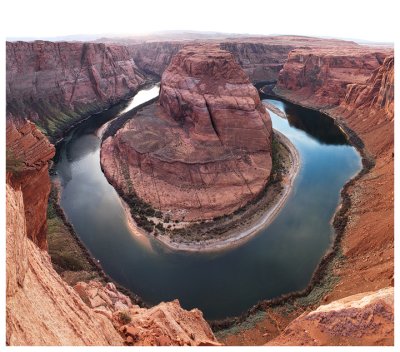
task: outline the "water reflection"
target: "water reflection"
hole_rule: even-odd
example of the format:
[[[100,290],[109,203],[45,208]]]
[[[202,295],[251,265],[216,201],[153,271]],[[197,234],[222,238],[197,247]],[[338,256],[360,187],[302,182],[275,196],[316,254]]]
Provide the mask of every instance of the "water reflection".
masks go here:
[[[96,132],[103,123],[117,116],[125,107],[109,111],[88,120],[74,129],[58,147],[56,169],[62,185],[61,205],[77,233],[93,255],[100,260],[104,269],[111,277],[142,297],[147,302],[153,304],[178,298],[183,306],[188,309],[196,307],[202,310],[207,318],[214,319],[240,314],[261,299],[272,298],[284,293],[304,288],[307,284],[321,257],[331,242],[332,230],[330,220],[338,204],[340,188],[360,167],[360,159],[356,151],[343,140],[337,128],[327,121],[319,122],[317,117],[309,117],[307,112],[279,101],[268,101],[285,110],[289,120],[282,119],[271,112],[273,127],[286,135],[298,149],[302,164],[287,203],[269,227],[261,230],[260,234],[238,248],[216,253],[178,253],[167,249],[150,237],[144,244],[143,237],[132,235],[122,204],[115,190],[104,177],[100,167],[100,141]]]
[[[286,116],[290,126],[306,132],[308,136],[318,141],[319,143],[327,145],[349,145],[344,135],[336,125],[333,120],[329,117],[316,111],[308,109],[286,102],[281,101],[271,98],[267,98],[266,100],[274,104],[286,113]]]

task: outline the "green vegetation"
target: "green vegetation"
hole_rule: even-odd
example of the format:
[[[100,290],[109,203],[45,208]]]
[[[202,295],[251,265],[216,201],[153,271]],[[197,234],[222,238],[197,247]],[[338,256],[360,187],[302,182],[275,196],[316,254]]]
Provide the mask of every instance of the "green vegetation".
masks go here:
[[[244,330],[249,330],[253,328],[260,322],[265,319],[266,315],[267,314],[263,311],[260,310],[255,313],[250,315],[246,320],[238,324],[235,324],[229,328],[228,329],[220,330],[214,333],[217,338],[218,339],[222,339],[229,335],[234,335]]]
[[[129,311],[122,311],[120,312],[118,317],[121,323],[125,325],[131,322],[132,319],[129,313]]]
[[[10,149],[6,149],[6,171],[15,174],[19,173],[23,168],[23,161],[19,159],[16,157],[14,152]]]
[[[339,277],[334,274],[334,268],[339,265],[343,262],[345,258],[341,249],[338,249],[333,259],[328,263],[326,268],[325,273],[321,280],[315,284],[309,294],[296,300],[297,305],[301,306],[306,307],[314,305],[319,304],[322,299],[332,290],[339,281]]]
[[[128,194],[124,194],[123,190],[118,190],[121,196],[129,206],[131,214],[137,225],[146,231],[155,235],[162,234],[166,234],[176,241],[181,242],[187,240],[199,242],[215,238],[220,238],[228,231],[241,224],[241,216],[253,206],[258,204],[262,207],[268,207],[272,199],[266,199],[268,192],[277,194],[281,191],[282,187],[280,183],[283,174],[289,166],[289,152],[286,148],[275,135],[273,135],[272,144],[272,168],[270,178],[263,190],[251,201],[246,205],[238,209],[232,213],[213,218],[212,221],[193,223],[188,226],[181,228],[175,228],[170,225],[171,220],[169,214],[163,214],[141,199],[135,193],[130,177],[127,165],[123,165],[121,170],[127,187]],[[160,223],[156,224],[150,219],[154,217],[160,219]],[[246,219],[250,219],[252,214],[251,210]],[[174,220],[175,224],[179,224],[179,220]]]
[[[35,122],[39,129],[53,141],[61,137],[64,131],[79,121],[84,117],[99,111],[104,107],[100,103],[85,104],[75,104],[73,109],[64,103],[62,97],[53,97],[52,99],[42,98],[36,100],[10,99],[7,103],[7,110],[17,116],[26,116],[27,113],[34,111],[41,117]]]
[[[53,184],[49,199],[47,213],[47,222],[48,228],[47,232],[48,250],[50,256],[54,267],[57,272],[62,275],[67,282],[73,286],[77,281],[95,279],[101,280],[98,274],[97,268],[88,259],[87,254],[76,239],[68,226],[64,222],[57,208],[57,190]]]

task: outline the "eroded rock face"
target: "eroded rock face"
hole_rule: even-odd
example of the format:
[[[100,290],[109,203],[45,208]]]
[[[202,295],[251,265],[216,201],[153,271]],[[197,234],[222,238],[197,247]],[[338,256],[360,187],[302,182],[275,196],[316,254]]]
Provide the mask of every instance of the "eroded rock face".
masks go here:
[[[277,94],[294,102],[320,110],[332,116],[357,133],[361,140],[356,142],[369,158],[374,160],[371,171],[363,176],[348,188],[351,205],[342,243],[343,252],[346,257],[345,264],[334,270],[341,278],[340,284],[329,294],[328,301],[371,290],[377,290],[392,284],[394,275],[394,102],[394,68],[393,49],[388,48],[364,47],[363,51],[353,51],[313,49],[304,51],[294,50],[291,54],[280,75],[278,84],[275,90]]]
[[[50,190],[50,180],[48,172],[48,161],[54,156],[55,150],[48,140],[36,127],[33,123],[25,120],[13,117],[8,117],[6,124],[6,142],[8,178],[14,186],[21,187],[24,200],[25,215],[27,219],[27,233],[29,238],[42,249],[47,249],[46,233],[47,229],[46,221],[47,213],[47,203]]]
[[[332,345],[336,346],[345,345],[394,345],[394,288],[390,287],[373,292],[369,292],[358,294],[324,305],[309,313],[304,313],[289,324],[280,336],[268,343],[267,345],[290,345],[294,346],[303,345]]]
[[[187,345],[197,346],[200,345],[220,345],[211,330],[208,324],[204,319],[201,311],[194,309],[190,311],[184,310],[180,305],[178,299],[168,303],[163,302],[149,309],[143,308],[133,304],[129,297],[118,291],[113,283],[108,283],[104,285],[96,281],[91,281],[87,283],[83,282],[77,283],[74,287],[84,302],[97,313],[101,314],[108,318],[121,333],[125,340],[125,344],[130,345],[152,346]]]
[[[331,39],[324,39],[308,37],[294,36],[262,36],[258,37],[252,37],[200,40],[185,40],[169,39],[130,43],[129,40],[121,40],[120,43],[127,45],[128,49],[136,64],[143,72],[152,74],[160,77],[169,64],[176,53],[185,46],[190,45],[197,45],[203,43],[214,44],[218,44],[221,49],[231,52],[238,63],[241,66],[252,82],[267,81],[275,82],[278,78],[278,75],[288,57],[289,52],[297,48],[328,47],[336,48],[341,47],[355,47],[360,48],[360,46],[353,42]]]
[[[313,102],[313,106],[318,106],[318,108],[330,108],[338,105],[342,102],[346,95],[347,87],[350,84],[364,84],[375,69],[379,68],[389,51],[375,51],[368,48],[356,47],[350,47],[342,48],[338,48],[298,49],[291,51],[285,64],[283,69],[280,73],[276,91],[280,94],[293,94],[304,99],[310,98]]]
[[[66,284],[54,270],[47,252],[41,250],[27,237],[26,228],[26,222],[23,195],[20,188],[14,188],[7,183],[6,188],[6,211],[7,223],[6,234],[7,254],[6,273],[7,277],[6,318],[6,345],[121,345],[123,341],[108,319],[88,308],[73,289]]]
[[[390,121],[394,118],[394,56],[387,56],[384,60],[383,64],[377,68],[369,78],[365,84],[356,84],[356,83],[347,85],[346,94],[344,100],[341,104],[341,107],[347,110],[353,109],[372,110],[369,114],[376,113],[380,113]]]
[[[149,309],[144,309],[134,305],[129,311],[132,321],[119,329],[124,334],[127,345],[154,346],[217,346],[221,345],[216,339],[212,331],[207,323],[204,319],[200,310],[196,309],[189,311],[182,309],[177,299],[171,302],[163,302]]]
[[[96,43],[78,43],[36,41],[34,42],[7,42],[6,51],[6,77],[7,111],[13,115],[29,118],[42,128],[52,138],[60,137],[63,130],[69,127],[86,115],[97,112],[129,95],[133,94],[144,80],[143,76],[139,73],[125,46]]]
[[[246,204],[262,190],[268,179],[271,168],[271,138],[272,128],[269,116],[262,105],[257,92],[230,53],[219,49],[218,45],[212,46],[185,47],[175,56],[167,70],[163,73],[159,104],[144,108],[111,138],[103,142],[101,153],[101,162],[107,178],[127,195],[133,190],[143,200],[162,212],[168,212],[173,219],[197,220],[211,218],[229,213]]]

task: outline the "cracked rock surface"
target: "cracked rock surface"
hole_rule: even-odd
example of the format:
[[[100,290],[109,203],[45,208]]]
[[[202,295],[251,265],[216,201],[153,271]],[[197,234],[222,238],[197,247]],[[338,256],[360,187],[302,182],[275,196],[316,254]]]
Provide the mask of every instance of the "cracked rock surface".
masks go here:
[[[218,45],[186,46],[176,55],[162,77],[159,102],[143,109],[123,126],[118,132],[103,143],[101,154],[101,162],[106,175],[112,184],[128,195],[132,192],[157,209],[168,213],[172,219],[197,220],[208,219],[230,213],[247,203],[261,191],[268,180],[271,169],[271,139],[272,129],[270,117],[261,103],[257,91],[252,85],[245,73],[235,61],[232,54],[220,49]]]

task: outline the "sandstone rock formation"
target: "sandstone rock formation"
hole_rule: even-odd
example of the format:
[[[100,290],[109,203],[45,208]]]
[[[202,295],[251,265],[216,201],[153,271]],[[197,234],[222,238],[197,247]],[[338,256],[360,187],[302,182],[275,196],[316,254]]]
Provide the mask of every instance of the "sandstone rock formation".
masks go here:
[[[120,327],[120,331],[124,334],[126,343],[130,345],[153,346],[217,346],[221,345],[216,339],[212,331],[207,323],[204,319],[200,310],[194,309],[187,311],[181,308],[177,299],[171,302],[163,302],[149,309],[145,309],[134,306],[128,311],[132,319],[129,324]]]
[[[107,317],[122,334],[127,345],[155,346],[182,345],[219,345],[219,344],[200,311],[196,309],[189,311],[182,309],[177,299],[168,303],[163,302],[153,307],[148,309],[133,305],[128,297],[117,290],[114,284],[108,283],[104,286],[100,283],[96,281],[91,281],[87,283],[83,282],[77,283],[74,287],[83,301],[97,313],[101,314]]]
[[[394,132],[393,123],[394,71],[393,48],[379,49],[365,47],[363,51],[335,51],[317,50],[305,51],[293,50],[281,73],[276,90],[277,94],[295,102],[318,109],[332,116],[344,125],[355,131],[362,141],[357,143],[367,157],[375,159],[373,169],[349,188],[351,207],[348,214],[350,220],[346,226],[343,243],[343,249],[348,262],[338,270],[342,280],[330,297],[337,299],[355,293],[386,287],[391,284],[393,274],[394,194]],[[310,72],[317,72],[314,76]]]
[[[186,47],[177,54],[163,75],[159,103],[143,109],[112,137],[104,141],[101,152],[101,162],[107,178],[126,195],[134,193],[155,208],[168,213],[173,219],[190,220],[208,219],[232,212],[247,203],[261,191],[267,182],[271,168],[271,121],[260,101],[258,94],[243,71],[235,62],[232,55],[214,46]]]
[[[54,156],[55,150],[44,135],[36,128],[34,124],[25,120],[9,117],[6,123],[6,142],[8,179],[10,183],[17,187],[21,187],[24,200],[25,217],[30,220],[27,223],[27,233],[29,238],[42,249],[47,249],[46,232],[47,228],[46,221],[47,202],[50,191],[50,181],[48,171],[48,161]]]
[[[336,346],[345,345],[394,345],[394,287],[389,287],[373,292],[369,292],[353,295],[320,307],[313,311],[304,313],[289,324],[281,335],[267,344],[276,346],[289,345],[295,346],[304,345],[332,345]]]
[[[370,76],[372,72],[380,66],[388,52],[382,51],[375,51],[368,48],[353,47],[355,48],[344,47],[346,48],[295,49],[291,51],[285,64],[284,68],[280,73],[276,91],[282,93],[286,91],[293,92],[299,97],[301,95],[303,99],[311,98],[318,108],[330,108],[339,105],[345,97],[348,84],[364,84]]]
[[[346,189],[349,195],[345,202],[351,206],[347,212],[348,220],[340,225],[344,230],[341,243],[344,259],[334,265],[333,275],[339,277],[339,282],[323,298],[323,302],[327,303],[356,294],[379,290],[393,285],[394,281],[394,159],[394,131],[393,127],[394,89],[394,68],[393,49],[378,47],[344,47],[340,45],[336,48],[323,46],[319,47],[297,49],[292,51],[280,74],[278,83],[274,90],[277,95],[299,104],[322,111],[335,118],[347,131],[366,158],[365,164],[373,168]],[[231,334],[222,340],[227,344],[262,344],[276,336],[295,318],[303,313],[303,308],[293,308],[293,302],[273,309],[267,308],[265,316],[255,327],[239,334]],[[367,344],[393,344],[393,329],[386,320],[381,340],[376,334],[373,341],[365,338]],[[276,344],[289,344],[291,339],[300,343],[294,335],[283,335]],[[343,338],[341,344],[361,344],[359,339]],[[325,335],[325,343],[335,343],[333,338],[328,340]],[[354,139],[354,131],[360,137]],[[309,308],[314,309],[318,307],[314,304]]]
[[[24,207],[22,189],[6,183],[6,216],[7,220],[6,237],[7,252],[6,257],[7,278],[6,287],[6,345],[114,345],[131,344],[140,345],[219,345],[201,312],[195,309],[189,312],[182,309],[177,301],[162,303],[150,309],[141,308],[132,304],[129,298],[117,290],[114,284],[108,282],[105,286],[95,281],[77,283],[74,289],[66,284],[54,270],[47,252],[39,249],[27,236],[27,222]],[[121,314],[128,314],[130,323],[121,319]],[[124,341],[118,332],[119,328],[126,341]]]
[[[33,121],[53,139],[59,138],[63,131],[86,115],[98,112],[112,104],[118,102],[125,97],[133,94],[144,80],[130,56],[126,47],[117,45],[107,45],[99,43],[59,42],[37,41],[33,42],[7,42],[6,51],[6,78],[7,112],[16,116],[25,117]]]
[[[360,46],[353,42],[333,39],[325,39],[297,36],[261,36],[259,37],[253,37],[210,39],[196,39],[189,40],[167,39],[161,40],[156,38],[142,42],[137,40],[132,43],[128,39],[122,40],[116,40],[116,42],[126,45],[132,57],[137,65],[143,72],[161,77],[163,72],[167,67],[176,53],[185,46],[190,45],[197,45],[202,43],[215,44],[220,45],[221,49],[231,52],[239,64],[249,77],[252,82],[267,81],[277,81],[279,72],[282,68],[288,57],[289,52],[297,48],[328,47],[334,48],[341,47],[351,47],[360,48]]]
[[[27,236],[27,222],[25,217],[24,202],[22,192],[20,188],[15,189],[7,183],[6,190],[7,229],[6,234],[7,255],[6,316],[6,345],[121,345],[123,341],[108,319],[88,308],[71,287],[67,285],[53,269],[49,256],[45,251],[41,251]]]
[[[317,50],[293,51],[280,74],[279,81],[275,91],[278,95],[294,102],[320,110],[335,118],[352,136],[354,132],[362,139],[351,137],[365,157],[364,164],[371,169],[347,188],[349,197],[346,201],[350,204],[342,238],[342,250],[345,258],[342,264],[334,269],[334,274],[339,276],[340,281],[324,299],[328,302],[366,291],[377,290],[393,285],[394,279],[394,130],[394,100],[394,69],[393,50],[389,48],[371,48],[365,47],[363,52],[345,51]]]
[[[185,42],[173,41],[163,41],[159,42],[149,42],[127,45],[129,52],[135,63],[140,69],[143,72],[160,77],[161,78],[162,74],[171,62],[173,56],[181,49],[185,46]]]
[[[381,114],[383,118],[389,119],[389,123],[394,117],[394,56],[386,56],[381,66],[379,66],[364,84],[348,84],[346,88],[346,94],[344,99],[341,103],[341,108],[348,110],[360,109],[364,111],[368,110],[368,115]],[[381,121],[373,121],[378,123]]]
[[[74,287],[75,290],[86,304],[95,311],[100,314],[102,314],[111,320],[113,320],[113,313],[120,311],[123,312],[129,310],[133,306],[129,297],[118,291],[113,283],[108,283],[104,286],[98,281],[91,280],[88,283],[84,282],[78,282]]]

